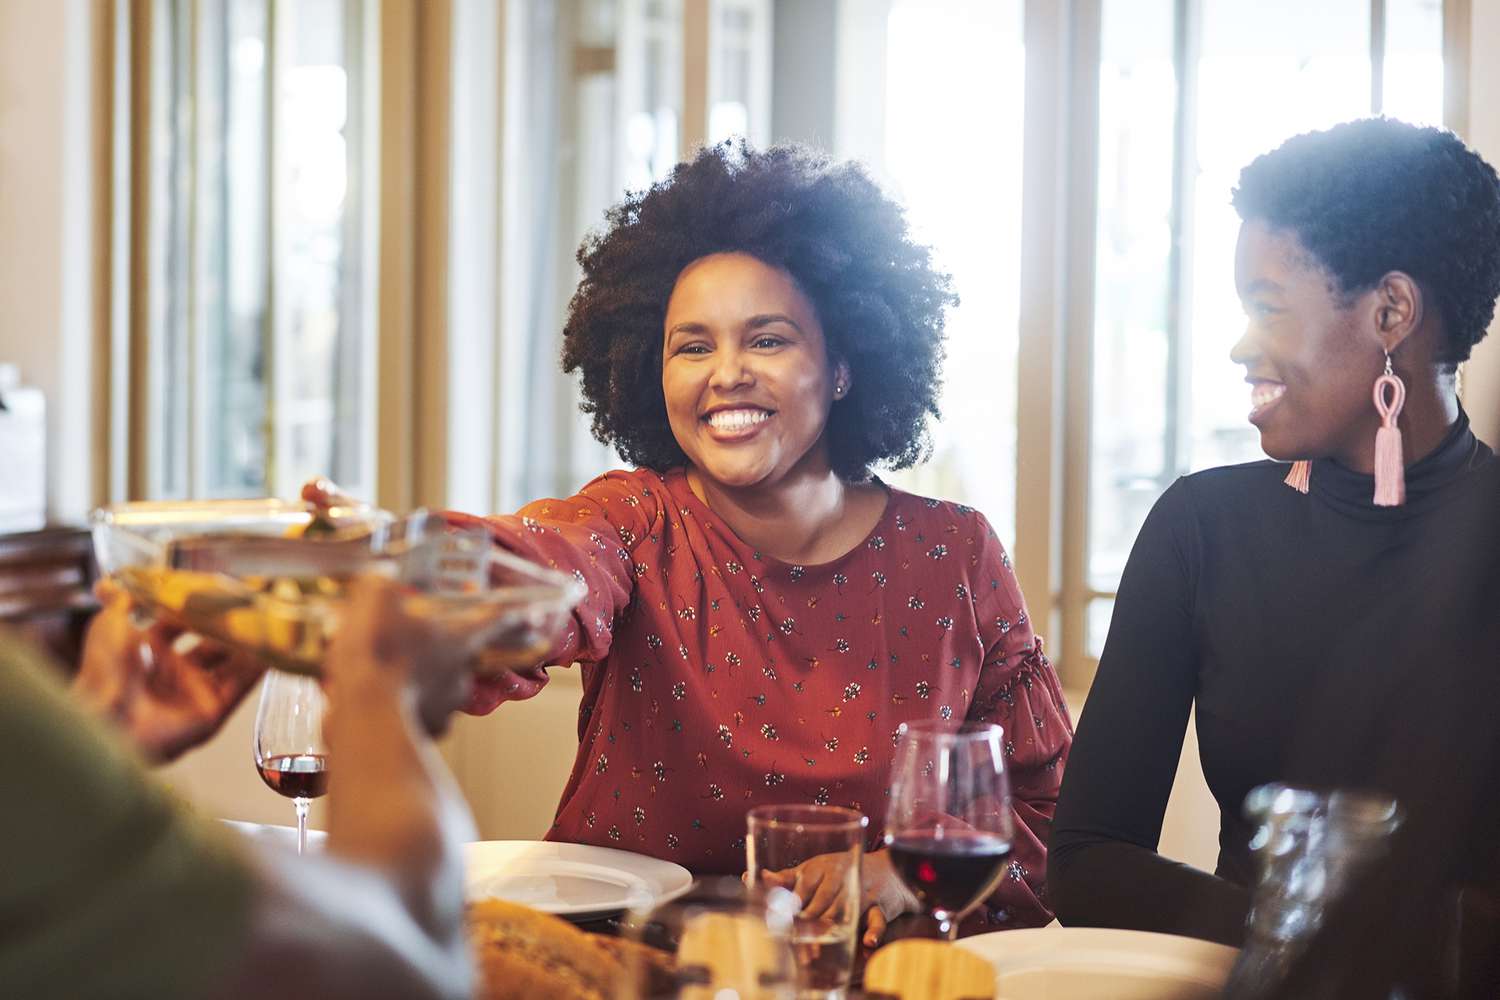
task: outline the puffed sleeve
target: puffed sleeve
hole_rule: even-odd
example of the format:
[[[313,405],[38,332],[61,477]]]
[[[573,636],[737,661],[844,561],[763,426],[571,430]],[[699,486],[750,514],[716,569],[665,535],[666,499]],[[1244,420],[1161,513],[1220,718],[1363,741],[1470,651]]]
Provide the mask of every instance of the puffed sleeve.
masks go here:
[[[1046,925],[1053,917],[1046,890],[1047,846],[1058,794],[1074,731],[1056,673],[1043,651],[1042,638],[1035,634],[1009,558],[988,523],[981,525],[986,539],[971,575],[985,656],[967,720],[1001,725],[1016,822],[1008,877],[987,901],[965,931]]]
[[[515,554],[576,577],[586,587],[586,595],[574,610],[564,631],[538,667],[478,681],[465,711],[485,715],[503,702],[526,699],[538,694],[547,681],[546,666],[599,661],[608,653],[616,620],[627,609],[634,595],[635,576],[632,552],[641,540],[659,532],[664,489],[653,475],[620,471],[607,473],[586,485],[577,495],[566,499],[545,499],[532,502],[515,514],[480,517],[453,512],[443,515],[454,528],[481,527],[489,532],[497,545]]]

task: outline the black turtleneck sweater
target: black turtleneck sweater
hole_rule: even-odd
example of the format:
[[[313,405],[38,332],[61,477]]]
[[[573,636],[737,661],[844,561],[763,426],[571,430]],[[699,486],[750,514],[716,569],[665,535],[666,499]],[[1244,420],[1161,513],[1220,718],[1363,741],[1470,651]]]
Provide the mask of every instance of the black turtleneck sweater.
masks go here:
[[[1180,479],[1160,498],[1140,532],[1123,576],[1104,652],[1072,747],[1051,838],[1047,891],[1063,924],[1137,928],[1240,943],[1254,875],[1241,803],[1254,786],[1273,781],[1386,791],[1417,812],[1414,828],[1430,824],[1433,849],[1443,839],[1440,879],[1491,884],[1487,865],[1500,841],[1495,817],[1498,706],[1500,669],[1500,560],[1497,556],[1500,463],[1461,417],[1434,452],[1407,469],[1407,503],[1394,509],[1372,506],[1373,480],[1328,461],[1314,462],[1308,496],[1282,484],[1288,466],[1267,461],[1210,470]],[[1221,813],[1219,862],[1214,876],[1166,859],[1155,853],[1190,711],[1195,706],[1202,768]]]

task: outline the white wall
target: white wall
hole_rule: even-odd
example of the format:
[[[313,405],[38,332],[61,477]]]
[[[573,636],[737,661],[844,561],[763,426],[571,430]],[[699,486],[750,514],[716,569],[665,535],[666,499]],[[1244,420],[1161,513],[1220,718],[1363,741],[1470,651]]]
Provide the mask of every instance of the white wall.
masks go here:
[[[93,251],[91,241],[92,35],[97,6],[85,0],[3,0],[0,4],[0,360],[19,364],[25,382],[42,388],[48,400],[49,509],[54,519],[77,521],[86,514],[92,501],[90,430],[92,417],[90,351],[93,310]]]

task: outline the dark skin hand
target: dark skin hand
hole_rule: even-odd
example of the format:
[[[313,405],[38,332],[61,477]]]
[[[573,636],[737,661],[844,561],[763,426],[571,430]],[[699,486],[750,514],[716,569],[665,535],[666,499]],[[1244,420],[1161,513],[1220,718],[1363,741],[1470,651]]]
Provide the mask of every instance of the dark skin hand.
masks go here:
[[[152,762],[170,761],[212,737],[265,672],[261,661],[160,622],[141,628],[133,621],[132,600],[119,588],[105,579],[95,586],[103,608],[90,625],[80,668],[73,682],[74,697],[94,713],[118,725]]]

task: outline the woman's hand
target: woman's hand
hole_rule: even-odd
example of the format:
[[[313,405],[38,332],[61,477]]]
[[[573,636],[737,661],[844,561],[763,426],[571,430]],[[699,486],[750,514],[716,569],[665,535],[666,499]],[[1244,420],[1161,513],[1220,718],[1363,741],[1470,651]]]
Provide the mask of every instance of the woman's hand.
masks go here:
[[[803,918],[838,921],[843,919],[845,881],[849,873],[850,860],[847,854],[829,854],[815,857],[797,867],[778,872],[763,872],[762,877],[768,884],[791,890],[801,901]],[[862,942],[866,948],[874,948],[882,940],[889,922],[904,913],[920,911],[920,903],[901,881],[891,865],[888,850],[878,850],[864,855],[860,883],[860,910],[865,915],[866,929]]]
[[[90,624],[79,670],[73,682],[73,693],[89,710],[120,725],[150,761],[169,761],[212,737],[264,672],[264,663],[176,627],[155,623],[143,629],[133,624],[131,597],[105,579],[95,586],[103,607]]]

